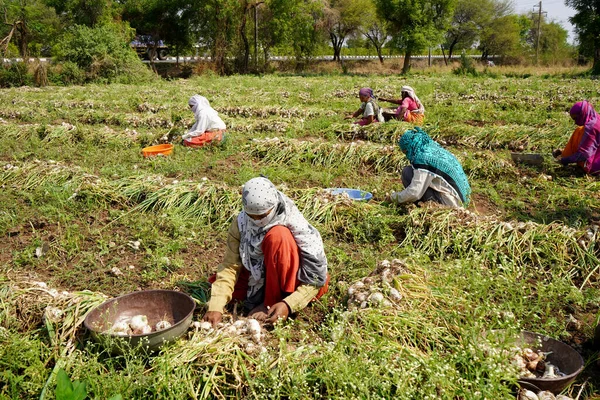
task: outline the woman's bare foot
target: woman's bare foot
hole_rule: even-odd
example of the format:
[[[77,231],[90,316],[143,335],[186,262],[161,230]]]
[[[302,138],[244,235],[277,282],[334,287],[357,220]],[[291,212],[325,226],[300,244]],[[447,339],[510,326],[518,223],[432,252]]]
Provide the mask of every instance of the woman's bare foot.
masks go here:
[[[264,305],[265,304],[261,304],[250,311],[248,315],[249,318],[253,318],[259,321],[263,321],[266,320],[267,316],[268,310]]]

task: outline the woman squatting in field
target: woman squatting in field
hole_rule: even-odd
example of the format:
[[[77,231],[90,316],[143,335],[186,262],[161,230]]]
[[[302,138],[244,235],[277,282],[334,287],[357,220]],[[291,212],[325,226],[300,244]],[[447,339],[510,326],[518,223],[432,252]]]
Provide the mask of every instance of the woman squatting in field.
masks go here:
[[[188,104],[195,116],[195,123],[187,133],[182,135],[183,145],[191,147],[201,147],[215,141],[222,142],[226,129],[226,125],[215,110],[211,107],[208,101],[205,97],[198,95],[194,95],[189,100]]]
[[[399,146],[411,164],[403,169],[401,177],[405,190],[391,194],[391,199],[400,204],[422,201],[433,201],[448,206],[455,207],[468,206],[471,190],[467,177],[460,163],[455,156],[434,141],[420,128],[416,127],[415,129],[406,131],[399,141]]]
[[[242,193],[243,210],[231,224],[228,231],[227,247],[224,258],[215,275],[209,279],[212,285],[208,310],[202,319],[215,325],[221,321],[224,307],[233,299],[244,302],[244,307],[251,317],[270,323],[287,318],[291,313],[295,313],[306,307],[311,300],[320,298],[327,291],[329,278],[322,239],[318,231],[309,224],[292,201],[285,195],[276,189],[272,182],[263,177],[250,179],[243,187]]]
[[[401,99],[388,99],[379,97],[379,100],[392,103],[399,105],[395,113],[388,113],[384,112],[383,115],[385,120],[396,119],[415,124],[416,125],[422,125],[424,121],[424,115],[425,109],[419,98],[417,96],[413,88],[409,86],[403,86],[401,89]]]
[[[555,150],[553,154],[557,161],[564,165],[572,163],[576,163],[588,174],[597,174],[600,170],[600,119],[597,113],[589,102],[585,101],[581,101],[574,104],[570,110],[570,116],[578,126],[573,133],[566,146],[563,150]]]
[[[352,114],[345,117],[345,119],[349,119],[356,118],[361,115],[363,116],[357,121],[355,123],[362,126],[377,122],[384,122],[382,112],[373,95],[373,90],[365,87],[360,89],[359,94],[359,98],[361,102],[360,108]]]

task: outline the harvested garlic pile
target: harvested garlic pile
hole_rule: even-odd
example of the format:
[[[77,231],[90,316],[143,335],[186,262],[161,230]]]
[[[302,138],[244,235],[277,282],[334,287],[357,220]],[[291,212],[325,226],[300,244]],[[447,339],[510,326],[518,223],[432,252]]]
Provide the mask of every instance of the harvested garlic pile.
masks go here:
[[[239,318],[235,321],[225,322],[218,323],[217,328],[213,328],[209,322],[203,321],[199,322],[197,321],[193,322],[192,327],[201,332],[207,335],[224,336],[233,337],[239,340],[244,347],[247,353],[261,353],[267,351],[263,344],[263,340],[266,334],[263,330],[261,323],[257,320],[253,318]]]
[[[394,278],[399,275],[406,274],[407,270],[401,260],[395,259],[391,262],[388,260],[383,260],[378,268],[368,276],[352,284],[347,290],[348,296],[348,309],[375,307],[390,307],[395,303],[399,303],[402,299],[402,295],[394,285]]]
[[[546,361],[546,353],[540,351],[536,352],[529,348],[520,349],[519,347],[518,353],[513,356],[512,361],[519,368],[520,378],[535,378],[552,379],[564,376],[566,375],[559,371],[558,367]]]
[[[354,202],[347,193],[343,192],[339,194],[334,194],[330,191],[326,190],[321,190],[316,193],[315,197],[319,202],[324,204],[337,202],[338,204],[345,205],[350,205]]]
[[[146,315],[134,315],[136,316],[118,319],[106,333],[122,336],[126,336],[152,333],[154,331],[159,331],[172,327],[171,323],[165,320],[161,320],[156,324],[154,329],[150,326]]]
[[[572,398],[564,395],[555,396],[552,392],[548,391],[541,391],[537,393],[537,394],[529,390],[521,389],[517,396],[517,400],[573,400]]]

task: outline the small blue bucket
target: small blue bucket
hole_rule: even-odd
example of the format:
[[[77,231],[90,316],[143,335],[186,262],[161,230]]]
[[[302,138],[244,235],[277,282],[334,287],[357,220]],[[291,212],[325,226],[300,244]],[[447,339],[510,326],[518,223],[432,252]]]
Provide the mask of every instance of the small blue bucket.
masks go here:
[[[369,201],[374,196],[369,192],[359,189],[343,188],[327,188],[329,189],[324,189],[334,195],[339,195],[345,193],[349,196],[350,199],[357,201]]]

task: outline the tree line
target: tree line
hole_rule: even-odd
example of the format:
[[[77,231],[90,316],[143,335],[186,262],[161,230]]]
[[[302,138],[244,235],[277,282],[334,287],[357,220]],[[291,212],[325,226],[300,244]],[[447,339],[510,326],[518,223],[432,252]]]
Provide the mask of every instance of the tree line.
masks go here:
[[[511,0],[0,0],[0,14],[4,21],[0,29],[0,55],[18,55],[24,58],[46,56],[86,65],[96,62],[99,54],[125,50],[136,33],[167,42],[175,55],[184,55],[199,50],[211,56],[218,73],[242,73],[264,70],[270,55],[290,55],[301,61],[328,50],[334,60],[339,60],[345,48],[358,47],[374,49],[383,64],[385,51],[404,55],[403,73],[409,71],[412,56],[431,49],[449,59],[464,51],[479,51],[483,59],[493,55],[508,61],[530,60],[537,54],[541,63],[552,63],[573,58],[576,54],[593,59],[596,73],[600,68],[600,2],[585,0],[564,0],[578,13],[571,19],[578,35],[578,48],[567,43],[567,32],[561,25],[534,14],[516,14]],[[115,40],[106,42],[106,34]]]

